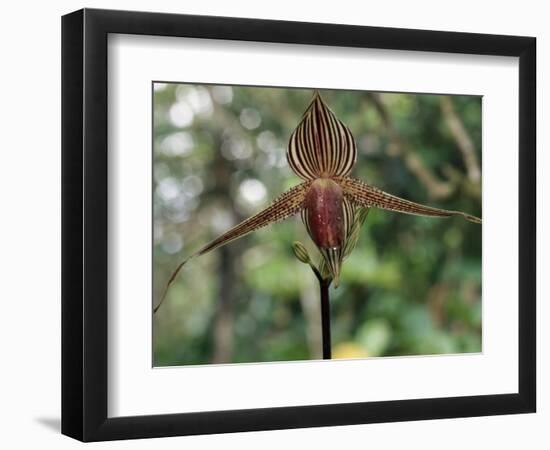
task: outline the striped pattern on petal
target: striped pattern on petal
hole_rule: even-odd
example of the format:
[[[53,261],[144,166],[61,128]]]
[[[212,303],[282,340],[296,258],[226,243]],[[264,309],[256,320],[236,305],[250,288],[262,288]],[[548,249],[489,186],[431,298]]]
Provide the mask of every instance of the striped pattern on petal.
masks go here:
[[[291,135],[287,152],[287,160],[294,173],[303,179],[310,180],[321,177],[346,176],[350,173],[355,163],[357,155],[356,143],[349,129],[340,121],[336,117],[321,98],[317,90],[309,107],[306,111],[300,123]]]
[[[339,280],[340,272],[342,261],[343,250],[340,246],[339,248],[321,248],[319,249],[323,257],[323,262],[327,267],[330,274],[332,278],[335,289],[339,284]],[[324,268],[320,268],[321,273],[325,272]]]
[[[346,198],[344,202],[349,212],[348,216],[353,219],[348,221],[347,233],[342,247],[342,251],[340,257],[340,265],[346,260],[356,246],[359,238],[360,230],[366,219],[370,209],[365,207],[357,207]],[[325,278],[332,275],[327,263],[327,258],[324,254],[319,265],[319,271],[322,277]]]
[[[356,206],[350,201],[345,197],[343,199],[344,222],[345,236],[345,240],[348,237],[354,225]]]
[[[475,216],[459,211],[453,211],[435,208],[423,205],[409,201],[387,193],[375,187],[369,185],[359,180],[348,178],[343,178],[339,179],[335,179],[340,185],[344,191],[344,195],[354,203],[361,206],[368,207],[375,207],[402,213],[425,216],[442,217],[461,216],[467,220],[476,223],[481,223],[481,219]]]
[[[342,259],[345,260],[351,253],[357,244],[360,233],[360,230],[365,221],[370,210],[370,208],[364,207],[357,208],[356,206],[354,214],[354,219],[348,232],[346,238],[343,248],[343,255]]]
[[[203,247],[178,265],[168,281],[158,304],[154,309],[155,313],[162,303],[170,286],[183,266],[191,259],[209,252],[216,249],[253,231],[257,230],[270,224],[275,223],[299,212],[303,209],[303,205],[306,193],[310,185],[309,181],[300,184],[287,191],[278,197],[270,206],[253,216],[245,220]]]

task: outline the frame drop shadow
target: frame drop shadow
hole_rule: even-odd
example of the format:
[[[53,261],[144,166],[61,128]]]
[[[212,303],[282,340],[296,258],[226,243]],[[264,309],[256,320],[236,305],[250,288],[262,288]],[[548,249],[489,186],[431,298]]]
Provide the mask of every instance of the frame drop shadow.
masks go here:
[[[60,417],[37,417],[39,418],[35,418],[35,422],[36,422],[48,429],[57,433],[61,433],[61,421]]]

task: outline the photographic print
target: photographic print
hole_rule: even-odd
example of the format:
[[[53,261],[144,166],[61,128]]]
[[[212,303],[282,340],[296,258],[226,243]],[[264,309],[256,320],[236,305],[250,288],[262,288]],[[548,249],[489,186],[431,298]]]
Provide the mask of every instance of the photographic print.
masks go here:
[[[536,410],[536,39],[532,37],[143,12],[84,9],[62,16],[62,433],[82,442],[528,413]]]
[[[153,366],[171,366],[474,353],[482,351],[481,262],[481,96],[468,96],[153,82]]]

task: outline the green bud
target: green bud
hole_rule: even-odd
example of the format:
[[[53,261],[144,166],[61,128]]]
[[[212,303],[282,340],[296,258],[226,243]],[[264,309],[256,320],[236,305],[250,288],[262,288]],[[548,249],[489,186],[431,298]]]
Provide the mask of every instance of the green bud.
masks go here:
[[[297,241],[292,244],[292,246],[294,253],[298,260],[306,264],[311,264],[311,261],[307,250],[305,246],[300,242]]]

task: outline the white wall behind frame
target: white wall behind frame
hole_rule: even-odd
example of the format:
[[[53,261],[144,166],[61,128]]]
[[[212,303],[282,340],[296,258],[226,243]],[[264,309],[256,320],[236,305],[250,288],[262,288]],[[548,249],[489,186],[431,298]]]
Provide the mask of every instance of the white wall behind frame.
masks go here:
[[[550,103],[550,33],[546,3],[537,0],[486,2],[467,0],[452,4],[434,0],[367,2],[340,0],[336,2],[316,2],[313,9],[310,1],[280,0],[275,2],[204,0],[197,2],[175,2],[168,0],[114,0],[107,2],[99,0],[42,2],[22,0],[5,4],[1,18],[2,66],[0,77],[3,87],[2,102],[3,146],[0,182],[4,216],[0,223],[2,247],[2,269],[1,297],[9,306],[2,315],[0,328],[3,368],[0,395],[2,399],[0,446],[13,449],[37,447],[63,449],[82,448],[82,444],[60,435],[58,429],[60,413],[60,232],[60,131],[60,16],[81,7],[151,10],[179,13],[251,17],[491,33],[538,36],[538,147],[549,147],[550,131],[540,124],[547,123]],[[543,382],[539,387],[538,414],[504,416],[247,433],[92,444],[95,448],[142,449],[180,449],[184,446],[195,449],[276,449],[314,446],[318,450],[358,444],[373,448],[439,450],[463,450],[468,448],[531,449],[549,449],[550,391]],[[550,217],[543,200],[550,198],[550,182],[543,176],[550,166],[548,151],[539,153],[539,210],[538,274],[547,274],[550,270]],[[550,377],[550,328],[542,325],[550,320],[547,303],[539,302],[538,352],[539,381]],[[550,279],[539,275],[539,298],[550,298]],[[26,182],[22,182],[20,167],[25,167]],[[29,255],[38,255],[34,265],[29,263]],[[36,232],[39,219],[40,237]]]

